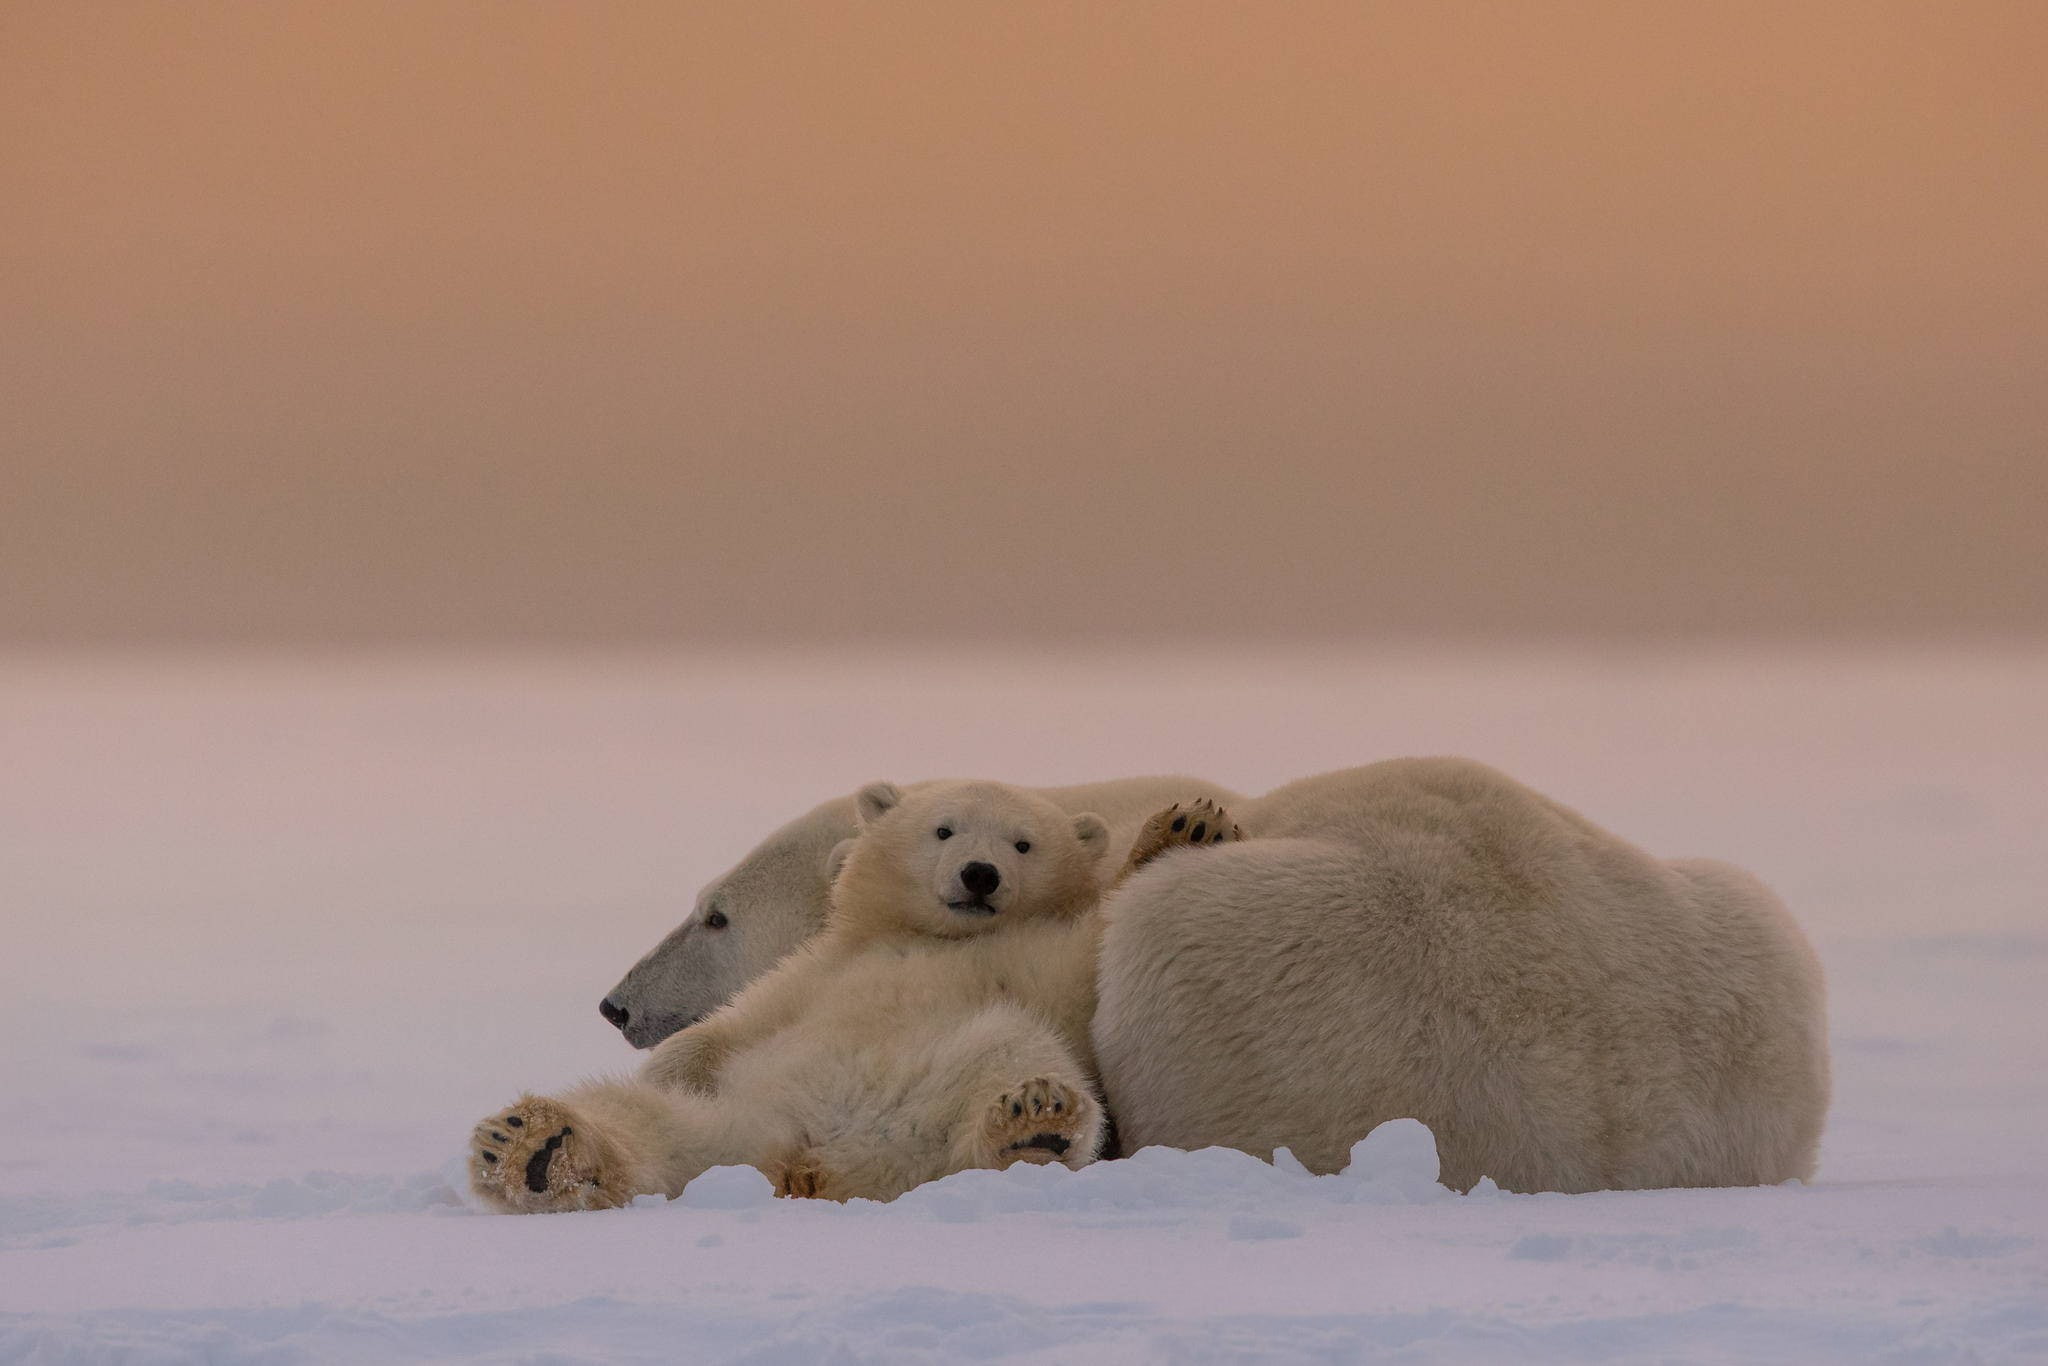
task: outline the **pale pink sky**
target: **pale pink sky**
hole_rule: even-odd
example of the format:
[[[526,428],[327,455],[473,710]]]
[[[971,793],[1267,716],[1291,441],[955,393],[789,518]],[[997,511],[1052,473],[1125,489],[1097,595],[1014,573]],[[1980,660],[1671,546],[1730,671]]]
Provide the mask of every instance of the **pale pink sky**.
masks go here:
[[[0,641],[773,638],[1330,634],[2043,632],[2048,622],[2048,9],[2033,3],[1230,5],[107,5],[11,2],[0,26]]]

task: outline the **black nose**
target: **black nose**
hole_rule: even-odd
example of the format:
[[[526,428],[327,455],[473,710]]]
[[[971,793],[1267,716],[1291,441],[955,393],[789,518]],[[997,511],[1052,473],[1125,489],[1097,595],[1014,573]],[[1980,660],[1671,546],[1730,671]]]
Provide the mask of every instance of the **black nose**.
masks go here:
[[[617,1005],[608,997],[601,1000],[599,1010],[603,1018],[621,1030],[626,1029],[629,1019],[629,1011],[625,1008]]]
[[[961,884],[971,895],[984,898],[995,891],[1000,885],[1001,877],[999,870],[989,863],[977,861],[964,865],[958,874]]]

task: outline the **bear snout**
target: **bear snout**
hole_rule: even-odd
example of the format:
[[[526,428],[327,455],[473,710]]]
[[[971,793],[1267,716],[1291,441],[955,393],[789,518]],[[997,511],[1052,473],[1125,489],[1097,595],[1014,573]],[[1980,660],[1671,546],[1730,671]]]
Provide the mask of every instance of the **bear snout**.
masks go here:
[[[961,864],[961,869],[954,875],[967,895],[962,901],[948,901],[947,905],[958,911],[978,911],[984,915],[993,915],[996,908],[989,904],[989,898],[1004,882],[1004,876],[996,865],[976,860],[970,864]]]
[[[975,901],[984,901],[1001,886],[1001,872],[992,864],[982,861],[974,861],[963,865],[957,875],[960,885]]]

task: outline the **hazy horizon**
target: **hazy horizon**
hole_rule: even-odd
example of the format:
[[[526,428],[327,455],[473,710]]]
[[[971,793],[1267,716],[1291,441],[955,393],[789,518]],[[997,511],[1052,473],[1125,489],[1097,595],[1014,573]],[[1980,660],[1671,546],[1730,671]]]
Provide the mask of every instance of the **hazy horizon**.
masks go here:
[[[323,6],[8,4],[0,26],[0,645],[966,641],[1107,642],[1212,637],[1640,640],[2048,636],[2048,84],[2048,10],[2031,4],[1090,6],[499,6],[377,3]]]

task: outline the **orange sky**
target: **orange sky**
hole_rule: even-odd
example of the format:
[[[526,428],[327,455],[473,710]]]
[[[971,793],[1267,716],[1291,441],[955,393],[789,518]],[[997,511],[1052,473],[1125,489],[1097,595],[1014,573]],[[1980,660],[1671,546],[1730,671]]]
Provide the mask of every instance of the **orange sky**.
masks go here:
[[[867,635],[1850,632],[2048,629],[2048,8],[2036,4],[446,5],[394,3],[131,6],[9,1],[0,23],[0,637],[19,640],[827,638]]]

